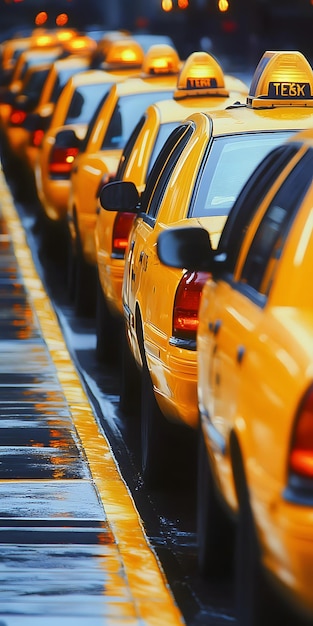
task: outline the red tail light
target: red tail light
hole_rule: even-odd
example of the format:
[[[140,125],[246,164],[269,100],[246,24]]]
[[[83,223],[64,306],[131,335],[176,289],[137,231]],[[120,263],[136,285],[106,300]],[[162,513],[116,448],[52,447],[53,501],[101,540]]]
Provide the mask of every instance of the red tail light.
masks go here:
[[[129,233],[133,222],[135,217],[135,213],[122,212],[124,213],[117,213],[115,220],[113,229],[112,252],[123,258],[125,254],[125,250],[127,246],[128,242]]]
[[[208,273],[204,272],[186,272],[183,276],[176,291],[173,315],[173,336],[185,339],[196,339],[196,335],[198,327],[198,314],[201,295],[203,287],[208,278]]]
[[[49,162],[49,174],[65,175],[69,175],[72,167],[73,162],[75,158],[79,151],[77,147],[62,147],[54,146],[51,152]]]
[[[313,387],[311,387],[306,394],[299,408],[292,440],[289,463],[291,472],[295,473],[304,477],[313,478]]]
[[[44,134],[44,131],[39,129],[38,129],[34,131],[32,135],[31,142],[34,147],[38,147],[41,145]]]
[[[16,109],[12,109],[11,113],[10,114],[10,123],[17,126],[21,125],[24,121],[26,117],[26,112],[22,110]]]

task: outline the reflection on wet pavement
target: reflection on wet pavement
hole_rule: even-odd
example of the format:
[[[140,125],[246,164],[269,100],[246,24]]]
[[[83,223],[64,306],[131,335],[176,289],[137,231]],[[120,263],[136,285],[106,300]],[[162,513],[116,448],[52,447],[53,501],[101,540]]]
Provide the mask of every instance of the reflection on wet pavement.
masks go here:
[[[58,324],[35,270],[5,183],[1,177],[0,184],[0,407],[0,626],[61,626],[114,626],[175,626],[183,623],[158,563],[148,544],[132,501],[115,465],[108,445],[98,427],[62,338]]]

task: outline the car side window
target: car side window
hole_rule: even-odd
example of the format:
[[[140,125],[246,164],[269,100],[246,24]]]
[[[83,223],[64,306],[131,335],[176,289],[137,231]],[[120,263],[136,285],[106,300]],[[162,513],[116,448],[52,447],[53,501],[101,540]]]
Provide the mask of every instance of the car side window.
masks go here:
[[[193,127],[189,124],[182,124],[172,132],[161,149],[148,177],[144,193],[142,197],[141,208],[146,215],[145,219],[149,222],[153,223],[157,215],[165,190],[174,167],[189,139],[193,131]]]
[[[138,136],[144,124],[146,119],[145,113],[140,119],[131,134],[125,145],[122,155],[121,155],[116,174],[116,180],[123,180],[124,173],[134,146],[136,142]]]
[[[268,294],[276,267],[289,231],[308,187],[312,181],[313,161],[313,150],[308,150],[292,170],[270,203],[258,227],[243,265],[240,281],[250,286],[263,295]]]
[[[244,237],[248,227],[259,206],[275,180],[280,173],[296,153],[298,148],[295,144],[290,144],[290,146],[282,145],[270,152],[257,167],[244,186],[227,218],[218,246],[218,252],[222,254],[226,253],[227,257],[226,264],[227,272],[233,273]]]

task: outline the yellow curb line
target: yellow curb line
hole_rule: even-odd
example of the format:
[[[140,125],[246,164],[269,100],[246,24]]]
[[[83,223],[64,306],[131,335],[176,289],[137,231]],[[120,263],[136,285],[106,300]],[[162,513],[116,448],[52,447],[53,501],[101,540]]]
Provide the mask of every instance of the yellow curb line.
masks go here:
[[[74,423],[83,446],[92,476],[121,554],[129,586],[132,593],[139,618],[143,620],[143,624],[154,626],[181,626],[185,622],[175,602],[159,561],[148,541],[143,526],[131,495],[120,473],[107,440],[100,430],[76,369],[72,361],[61,332],[57,316],[48,298],[34,264],[26,239],[25,234],[2,171],[0,171],[0,205],[2,213],[7,223],[15,253],[26,288],[29,293],[47,345],[57,370],[58,377],[68,403]]]

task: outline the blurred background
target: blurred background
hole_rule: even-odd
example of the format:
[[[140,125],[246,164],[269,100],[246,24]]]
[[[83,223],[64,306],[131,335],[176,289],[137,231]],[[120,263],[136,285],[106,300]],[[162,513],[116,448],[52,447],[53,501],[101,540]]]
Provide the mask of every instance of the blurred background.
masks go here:
[[[214,53],[227,71],[229,65],[233,68],[253,68],[265,50],[292,49],[300,50],[312,63],[313,57],[313,0],[0,0],[0,37],[2,41],[14,35],[26,34],[37,25],[51,28],[64,25],[71,26],[100,37],[103,30],[124,29],[134,32],[165,34],[172,38],[182,59],[198,48]]]

